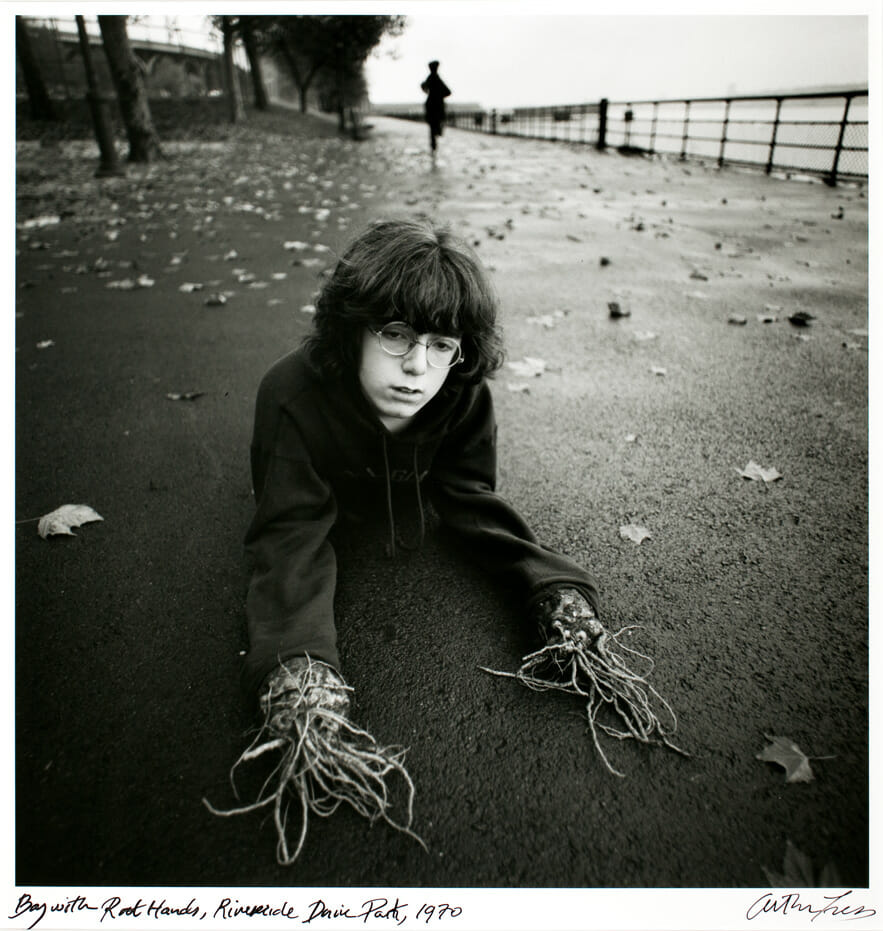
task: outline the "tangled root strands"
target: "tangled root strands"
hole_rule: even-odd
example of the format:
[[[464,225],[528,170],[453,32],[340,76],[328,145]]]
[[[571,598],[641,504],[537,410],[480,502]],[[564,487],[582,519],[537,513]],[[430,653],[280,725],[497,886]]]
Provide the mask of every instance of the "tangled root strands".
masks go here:
[[[381,820],[413,838],[426,850],[424,841],[411,829],[415,787],[404,765],[406,750],[398,747],[383,747],[366,731],[356,726],[342,714],[332,708],[323,707],[308,683],[303,689],[287,688],[283,692],[271,693],[266,704],[264,722],[253,741],[231,767],[230,779],[236,793],[235,774],[238,767],[273,751],[281,751],[280,758],[252,803],[226,810],[218,809],[205,798],[203,803],[212,814],[224,817],[254,812],[271,806],[277,835],[276,856],[281,865],[290,866],[302,852],[310,816],[330,817],[344,801],[371,823]],[[405,812],[400,819],[391,813],[390,781],[400,777],[406,791]],[[295,843],[288,828],[292,795],[300,806],[300,823]],[[324,679],[321,686],[326,697],[330,688]],[[310,664],[306,676],[313,672]]]
[[[670,736],[677,728],[677,718],[671,706],[646,679],[654,665],[651,658],[619,642],[622,634],[635,628],[623,628],[615,634],[603,633],[592,641],[568,639],[550,643],[524,657],[517,672],[508,672],[479,667],[491,675],[513,678],[535,691],[552,690],[565,691],[587,699],[586,710],[593,742],[607,769],[616,776],[624,775],[612,766],[602,748],[598,732],[620,739],[635,739],[643,743],[664,745],[686,757],[690,755],[671,741]],[[646,662],[648,671],[641,673],[632,670],[619,649]],[[612,711],[621,724],[621,729],[597,720],[604,706]]]

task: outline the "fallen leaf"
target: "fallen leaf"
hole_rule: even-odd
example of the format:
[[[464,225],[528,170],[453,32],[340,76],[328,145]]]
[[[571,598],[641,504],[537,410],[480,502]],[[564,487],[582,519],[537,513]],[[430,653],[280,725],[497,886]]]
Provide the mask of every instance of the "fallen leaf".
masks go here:
[[[206,392],[187,392],[183,393],[167,393],[166,396],[169,400],[178,401],[191,401],[203,396]]]
[[[753,461],[749,461],[744,470],[736,470],[744,478],[756,481],[762,481],[765,483],[772,482],[782,478],[782,475],[774,468],[764,468]]]
[[[530,389],[528,383],[515,383],[509,382],[506,386],[508,391],[515,393],[521,393],[530,394]]]
[[[650,331],[635,331],[632,336],[636,341],[641,342],[651,341],[657,339],[657,333]]]
[[[224,294],[218,293],[212,293],[204,302],[205,306],[221,306],[226,304],[227,300]]]
[[[27,220],[17,226],[20,229],[29,229],[42,228],[48,226],[53,226],[60,223],[60,217],[56,215],[45,215]]]
[[[788,317],[789,322],[793,325],[803,327],[809,326],[810,322],[816,318],[811,314],[804,311],[798,311]]]
[[[766,739],[772,742],[755,758],[762,761],[774,763],[783,767],[786,771],[786,782],[790,783],[799,782],[811,782],[814,777],[807,757],[794,742],[785,737],[765,735]]]
[[[38,342],[36,345],[36,349],[44,349],[49,348],[55,345],[55,340],[49,339]]]
[[[783,862],[783,872],[779,873],[763,867],[764,872],[770,885],[779,888],[808,888],[813,887],[836,888],[842,888],[842,882],[836,867],[829,861],[816,876],[813,868],[811,859],[794,845],[791,840],[787,838],[785,856]]]
[[[665,376],[668,370],[664,367],[656,366],[652,366],[650,369],[651,373],[657,376]]]
[[[68,505],[62,506],[40,518],[37,529],[40,536],[44,539],[50,535],[74,535],[71,528],[78,527],[86,523],[96,521],[100,521],[104,519],[88,505]]]
[[[730,314],[727,321],[729,324],[738,325],[747,325],[747,319],[745,316],[736,314]]]
[[[191,293],[197,291],[203,290],[203,284],[197,283],[185,282],[179,286],[179,291],[185,293]]]
[[[610,301],[608,304],[609,315],[613,320],[630,316],[631,312],[628,308],[616,301]]]
[[[632,524],[620,526],[619,530],[621,538],[631,540],[637,544],[641,544],[644,539],[653,538],[650,532],[646,527]]]
[[[552,329],[557,323],[557,319],[555,315],[551,314],[547,314],[545,315],[533,316],[526,318],[527,322],[541,325],[548,329]]]
[[[778,318],[774,315],[770,314],[757,314],[757,320],[761,323],[772,323],[777,322]]]
[[[506,362],[506,366],[516,374],[522,377],[537,377],[543,374],[546,369],[546,363],[543,359],[525,356],[522,360]]]
[[[311,304],[307,304],[300,307],[300,312],[308,314],[314,314],[316,310],[315,305]]]

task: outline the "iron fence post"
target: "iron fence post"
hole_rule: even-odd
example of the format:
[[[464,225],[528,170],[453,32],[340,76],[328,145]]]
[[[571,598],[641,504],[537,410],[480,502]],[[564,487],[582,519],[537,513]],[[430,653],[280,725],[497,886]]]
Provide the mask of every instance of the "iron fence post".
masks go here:
[[[722,126],[722,133],[719,156],[718,159],[718,167],[722,169],[724,162],[724,153],[727,140],[727,133],[731,100],[727,98],[726,102],[724,118]]]
[[[606,148],[607,111],[608,107],[608,98],[602,98],[599,104],[599,122],[597,148],[601,150]]]
[[[837,185],[837,175],[840,157],[842,150],[849,109],[853,98],[849,94],[845,96],[845,104],[831,170],[828,176],[824,179],[826,184],[833,187]]]
[[[680,156],[680,160],[682,161],[686,160],[689,132],[690,100],[685,100],[685,107],[683,127],[682,146]]]
[[[657,123],[658,105],[658,101],[653,101],[653,113],[651,125],[651,131],[649,143],[649,154],[655,154],[655,140]]]
[[[767,164],[765,168],[765,173],[770,174],[772,170],[774,157],[774,151],[776,143],[777,133],[779,124],[782,101],[782,97],[776,98],[776,110],[770,143],[769,154]]]

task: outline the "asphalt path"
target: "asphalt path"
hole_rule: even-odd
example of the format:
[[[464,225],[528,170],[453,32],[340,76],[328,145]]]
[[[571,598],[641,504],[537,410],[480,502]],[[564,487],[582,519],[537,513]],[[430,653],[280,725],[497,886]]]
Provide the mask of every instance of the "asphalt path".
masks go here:
[[[19,148],[16,304],[15,518],[15,582],[15,881],[19,886],[529,888],[751,888],[781,871],[789,840],[820,870],[830,864],[849,888],[869,885],[867,192],[671,160],[629,158],[584,147],[447,131],[432,164],[424,126],[377,119],[367,141],[339,140],[319,121],[305,121],[294,138],[248,133],[227,143],[168,146],[169,162],[116,180],[93,181],[94,151],[87,145]],[[241,540],[253,509],[247,451],[255,392],[263,371],[307,332],[318,272],[369,218],[422,212],[448,220],[479,249],[501,293],[508,360],[541,359],[543,373],[529,377],[507,366],[493,382],[500,426],[500,488],[547,542],[595,571],[607,627],[642,626],[632,641],[657,661],[651,680],[678,713],[678,741],[692,757],[627,741],[604,744],[623,779],[606,772],[593,746],[581,702],[569,695],[535,693],[477,668],[513,669],[535,642],[512,598],[438,537],[394,562],[383,557],[381,528],[341,539],[337,615],[344,673],[355,690],[354,717],[384,743],[404,745],[417,792],[414,827],[428,847],[346,809],[311,825],[302,857],[290,868],[275,864],[273,821],[260,814],[218,819],[200,803],[235,804],[226,776],[253,721],[239,686],[247,579]],[[65,537],[40,539],[33,519],[65,503],[88,503],[104,518]],[[783,767],[757,760],[769,734],[787,737],[812,759],[813,781],[788,784]],[[776,482],[752,481],[738,474],[751,460],[782,475]],[[619,533],[624,525],[644,526],[651,536],[638,545]],[[24,228],[24,221],[51,214],[61,222]],[[814,316],[806,328],[787,321],[798,310]],[[222,292],[227,303],[209,307],[207,295]],[[611,320],[611,300],[631,313]],[[144,275],[140,288],[110,286]]]

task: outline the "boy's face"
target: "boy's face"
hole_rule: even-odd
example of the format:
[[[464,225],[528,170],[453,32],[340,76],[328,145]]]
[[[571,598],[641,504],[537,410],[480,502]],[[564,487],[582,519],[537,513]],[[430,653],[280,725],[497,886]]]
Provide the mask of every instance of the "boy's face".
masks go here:
[[[435,397],[444,384],[450,369],[433,367],[428,364],[426,343],[432,334],[418,334],[419,341],[404,355],[391,355],[382,349],[377,335],[366,328],[363,334],[359,378],[362,390],[383,424],[392,432],[403,429],[418,412]]]

